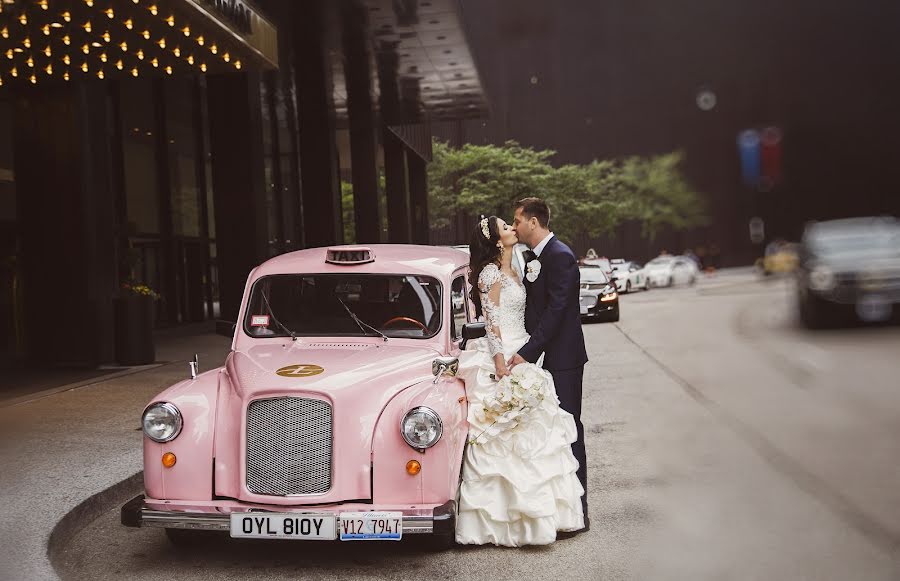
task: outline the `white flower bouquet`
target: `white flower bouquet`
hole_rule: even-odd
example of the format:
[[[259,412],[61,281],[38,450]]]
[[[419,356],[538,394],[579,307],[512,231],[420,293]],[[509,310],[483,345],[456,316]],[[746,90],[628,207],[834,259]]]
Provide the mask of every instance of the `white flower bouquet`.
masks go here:
[[[496,391],[490,396],[483,399],[481,409],[475,410],[475,415],[480,425],[488,425],[477,436],[470,438],[469,444],[483,444],[492,438],[509,431],[526,422],[531,411],[541,405],[546,393],[547,379],[542,369],[533,364],[528,363],[518,365],[512,369],[511,375],[504,377],[498,382]]]

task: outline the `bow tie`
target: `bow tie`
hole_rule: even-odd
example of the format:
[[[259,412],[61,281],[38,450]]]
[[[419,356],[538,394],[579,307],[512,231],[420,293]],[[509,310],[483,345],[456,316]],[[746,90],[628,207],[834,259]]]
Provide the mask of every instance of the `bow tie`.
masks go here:
[[[536,253],[531,250],[526,250],[523,254],[524,260],[526,265],[532,261],[537,259],[538,258],[536,254]]]

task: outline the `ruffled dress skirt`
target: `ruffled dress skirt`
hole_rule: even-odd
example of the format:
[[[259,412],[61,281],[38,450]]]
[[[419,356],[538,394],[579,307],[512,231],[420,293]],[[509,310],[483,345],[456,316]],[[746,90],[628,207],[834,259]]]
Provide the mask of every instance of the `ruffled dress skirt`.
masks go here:
[[[584,518],[581,500],[584,490],[576,475],[579,465],[571,451],[571,445],[578,437],[573,415],[560,408],[551,374],[536,366],[536,370],[545,376],[544,396],[538,406],[529,410],[526,420],[499,434],[490,435],[490,423],[477,412],[483,408],[482,402],[497,390],[497,383],[490,377],[495,371],[493,360],[480,339],[460,356],[459,376],[465,380],[468,403],[469,439],[464,458],[459,496],[456,539],[459,544],[490,544],[513,547],[548,544],[556,541],[557,531],[570,531],[584,528]]]

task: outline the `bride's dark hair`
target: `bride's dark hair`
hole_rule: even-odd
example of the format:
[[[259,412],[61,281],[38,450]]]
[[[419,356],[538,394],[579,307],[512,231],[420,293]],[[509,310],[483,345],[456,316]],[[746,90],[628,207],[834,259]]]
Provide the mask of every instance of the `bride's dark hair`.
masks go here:
[[[470,297],[475,307],[477,317],[482,316],[483,311],[478,281],[482,270],[490,263],[498,264],[501,252],[497,245],[499,234],[497,223],[498,217],[493,215],[487,218],[488,237],[485,236],[480,219],[476,225],[472,233],[469,246],[470,250],[470,268],[469,281],[471,288]]]

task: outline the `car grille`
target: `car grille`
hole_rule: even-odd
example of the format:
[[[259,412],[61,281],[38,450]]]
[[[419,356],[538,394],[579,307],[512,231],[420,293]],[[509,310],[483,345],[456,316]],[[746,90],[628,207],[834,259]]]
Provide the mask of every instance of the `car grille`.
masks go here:
[[[291,397],[257,400],[250,403],[247,414],[246,484],[249,491],[257,494],[279,496],[317,494],[326,493],[332,486],[332,407],[327,403],[319,400]]]
[[[580,295],[580,306],[589,308],[595,306],[598,302],[598,298],[593,295]]]

